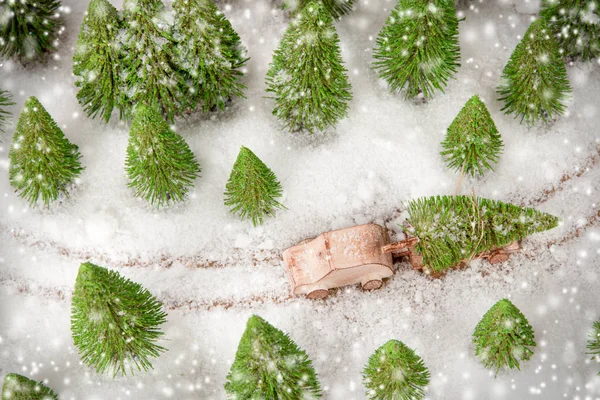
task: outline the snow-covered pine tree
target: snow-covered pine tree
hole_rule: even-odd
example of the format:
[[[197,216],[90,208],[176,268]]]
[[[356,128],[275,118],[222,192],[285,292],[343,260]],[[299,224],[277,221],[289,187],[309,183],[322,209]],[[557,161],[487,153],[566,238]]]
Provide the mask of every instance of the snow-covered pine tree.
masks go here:
[[[367,397],[372,400],[418,400],[423,399],[425,395],[423,388],[429,384],[430,374],[421,357],[399,340],[390,340],[374,352],[370,357],[363,371],[363,382],[366,389]]]
[[[592,329],[589,334],[587,345],[588,354],[592,356],[591,359],[592,361],[596,361],[596,363],[600,363],[600,320],[593,323]],[[600,376],[600,370],[597,375]]]
[[[124,79],[125,93],[131,106],[135,107],[139,104],[144,104],[152,106],[159,110],[168,122],[173,122],[175,117],[183,114],[189,103],[189,97],[185,80],[182,73],[175,64],[175,57],[176,43],[171,33],[171,28],[164,17],[164,6],[161,0],[125,0],[123,5],[124,9],[124,26],[126,30],[124,35],[122,51],[124,55],[122,63]],[[119,106],[124,109],[129,108],[127,103]]]
[[[464,260],[468,260],[482,252],[501,248],[532,234],[554,228],[558,223],[558,218],[531,208],[526,208],[494,200],[471,196],[433,196],[410,201],[407,205],[408,216],[407,220],[410,225],[406,230],[411,235],[420,239],[415,248],[423,258],[424,268],[430,272],[437,273],[444,272]]]
[[[520,369],[520,362],[529,360],[533,354],[531,347],[536,347],[533,329],[526,318],[516,306],[507,299],[502,299],[495,304],[483,317],[476,327],[473,336],[476,355],[480,357],[483,364],[486,368],[493,369],[496,373],[501,369],[508,367]]]
[[[11,112],[7,108],[15,104],[12,100],[12,94],[8,91],[0,89],[0,133],[3,133],[8,121],[11,116]]]
[[[0,0],[0,56],[7,58],[17,57],[23,63],[35,60],[42,60],[47,53],[55,51],[62,24],[59,12],[60,2],[56,0]]]
[[[540,15],[548,21],[550,27],[553,31],[557,38],[564,57],[569,57],[576,58],[581,57],[584,61],[600,57],[600,5],[597,0],[542,0]]]
[[[249,149],[242,146],[235,162],[226,186],[225,199],[225,205],[231,207],[231,212],[239,215],[243,219],[247,218],[251,220],[254,226],[264,223],[262,218],[274,215],[277,208],[286,208],[276,200],[282,196],[282,188],[280,183],[274,173]]]
[[[41,382],[38,382],[21,375],[14,373],[10,373],[5,376],[2,388],[1,399],[4,400],[58,400],[58,396],[49,388]]]
[[[541,18],[532,22],[521,41],[516,47],[503,71],[502,79],[497,90],[500,96],[499,100],[504,101],[505,105],[502,109],[506,114],[512,114],[532,125],[540,119],[547,121],[564,113],[566,100],[571,90],[568,79],[567,72],[562,59],[557,41],[552,35],[545,19]]]
[[[269,67],[266,80],[268,93],[272,93],[275,101],[274,115],[291,131],[304,129],[312,134],[316,130],[323,130],[329,126],[334,126],[347,115],[348,103],[352,97],[346,69],[343,64],[338,36],[331,16],[324,8],[322,2],[310,1],[290,24],[273,56],[273,60]]]
[[[94,367],[98,373],[112,372],[114,377],[118,374],[126,375],[128,371],[133,374],[135,370],[147,370],[153,366],[148,358],[159,356],[165,349],[156,343],[163,334],[158,327],[165,322],[167,314],[162,310],[162,306],[150,292],[139,284],[123,277],[117,272],[87,262],[80,265],[72,300],[71,321],[71,330],[74,342],[84,364]]]
[[[183,200],[200,172],[200,167],[193,153],[183,138],[172,130],[169,125],[152,106],[138,105],[135,111],[127,148],[126,169],[130,181],[128,185],[135,190],[135,195],[146,199],[153,204],[160,206]]]
[[[285,400],[316,399],[321,397],[321,390],[317,375],[305,351],[301,349],[290,339],[288,335],[273,326],[259,316],[253,315],[249,319],[244,333],[240,341],[235,358],[227,378],[225,390],[231,399],[272,399]]]
[[[422,93],[426,99],[431,98],[436,90],[443,91],[449,80],[456,72],[460,62],[460,50],[458,38],[458,20],[452,0],[399,0],[377,38],[373,56],[375,60],[373,65],[380,78],[385,79],[394,93],[405,88],[405,99],[412,99]]]
[[[355,0],[317,0],[322,2],[325,8],[330,14],[334,19],[338,20],[344,15],[348,13],[352,10]],[[285,0],[284,4],[285,8],[291,9],[295,13],[301,11],[311,0]]]
[[[80,163],[81,156],[76,145],[72,144],[64,135],[62,131],[38,100],[34,97],[29,97],[26,101],[18,122],[9,153],[10,165],[9,169],[10,183],[19,196],[27,200],[32,206],[36,204],[39,198],[47,205],[58,198],[61,193],[68,197],[68,187],[79,175],[83,169]]]
[[[190,94],[194,99],[189,108],[195,109],[199,106],[204,112],[215,108],[224,109],[227,101],[233,97],[244,97],[243,91],[246,87],[240,81],[243,74],[241,68],[246,64],[245,50],[238,35],[223,13],[218,9],[213,0],[177,0],[172,4],[175,12],[175,31],[177,64],[186,73],[189,83]]]
[[[108,123],[115,106],[122,107],[126,102],[118,98],[122,95],[120,85],[120,44],[116,42],[121,26],[121,20],[117,10],[108,0],[92,0],[89,5],[81,27],[73,58],[73,74],[78,78],[75,85],[80,88],[77,94],[77,99],[88,115],[94,119],[98,114]],[[119,117],[123,118],[125,110],[121,109]]]
[[[502,138],[487,108],[478,95],[474,95],[467,102],[448,128],[445,140],[441,144],[443,149],[441,155],[445,157],[448,167],[464,174],[477,175],[482,175],[488,170],[493,170],[493,165],[497,163],[503,148]]]

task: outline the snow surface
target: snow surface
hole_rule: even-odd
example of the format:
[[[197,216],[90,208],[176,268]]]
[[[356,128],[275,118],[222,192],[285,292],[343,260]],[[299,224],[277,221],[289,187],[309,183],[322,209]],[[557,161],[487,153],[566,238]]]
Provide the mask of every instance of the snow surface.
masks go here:
[[[289,334],[313,359],[327,399],[364,399],[360,372],[369,355],[388,339],[396,338],[417,349],[432,372],[429,399],[600,399],[600,366],[585,360],[586,332],[600,316],[600,232],[597,215],[600,201],[600,62],[567,65],[573,91],[567,114],[548,127],[528,128],[501,113],[495,90],[501,71],[539,5],[535,0],[468,2],[460,28],[462,66],[445,91],[425,105],[415,105],[389,92],[370,67],[374,39],[395,3],[391,0],[359,0],[357,10],[337,23],[354,96],[348,117],[334,130],[310,137],[283,132],[271,113],[272,101],[265,98],[264,77],[272,54],[289,21],[276,2],[264,0],[230,0],[219,3],[248,48],[249,60],[244,78],[247,99],[236,99],[229,110],[178,121],[176,127],[194,150],[203,170],[188,201],[160,211],[133,197],[123,169],[128,127],[115,121],[108,125],[86,118],[76,100],[70,61],[87,1],[63,0],[66,28],[57,57],[44,66],[23,67],[9,61],[0,62],[0,85],[15,94],[17,116],[27,96],[36,95],[74,143],[79,145],[86,168],[70,198],[47,209],[31,209],[10,188],[7,174],[11,127],[0,143],[0,311],[0,377],[11,371],[46,380],[65,399],[224,399],[223,384],[247,318],[256,312]],[[446,168],[438,152],[447,127],[466,101],[477,92],[486,103],[504,139],[505,151],[496,171],[477,181],[464,180],[463,192],[474,186],[479,195],[533,206],[561,217],[561,227],[526,240],[522,251],[500,266],[478,261],[439,280],[432,280],[399,262],[396,275],[377,291],[365,294],[353,286],[320,303],[292,297],[279,254],[286,247],[320,232],[375,221],[396,230],[403,218],[402,201],[421,196],[453,192],[458,176]],[[113,380],[81,365],[69,333],[70,296],[80,261],[89,260],[118,269],[124,275],[145,285],[163,302],[169,313],[163,345],[170,350],[154,362],[155,371]],[[493,377],[476,361],[469,336],[484,312],[502,297],[510,297],[529,319],[539,341],[534,358],[517,370]],[[231,215],[223,205],[223,190],[241,145],[249,147],[275,171],[283,186],[286,209],[257,229]]]

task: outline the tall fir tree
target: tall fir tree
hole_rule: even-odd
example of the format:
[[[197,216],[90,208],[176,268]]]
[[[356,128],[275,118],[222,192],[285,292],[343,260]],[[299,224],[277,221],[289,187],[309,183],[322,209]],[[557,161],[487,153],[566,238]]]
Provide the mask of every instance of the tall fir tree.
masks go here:
[[[41,382],[36,381],[15,373],[10,373],[5,376],[2,388],[1,399],[4,400],[58,400],[58,396],[49,388]]]
[[[130,181],[129,186],[135,190],[135,195],[146,199],[157,206],[162,206],[172,202],[182,201],[193,184],[195,179],[200,174],[200,167],[193,153],[183,138],[172,130],[168,124],[154,108],[150,106],[138,105],[136,109],[130,132],[127,150],[126,169]]]
[[[322,3],[325,8],[330,14],[334,19],[339,20],[343,15],[347,14],[352,10],[355,0],[318,0]],[[306,5],[310,3],[310,0],[285,0],[284,4],[286,8],[292,9],[294,13],[300,12]]]
[[[124,23],[125,29],[123,49],[124,58],[122,62],[124,79],[124,89],[129,101],[119,106],[124,109],[131,108],[141,104],[151,105],[160,111],[169,122],[173,122],[175,117],[183,114],[189,104],[187,86],[182,73],[175,64],[176,42],[171,33],[171,28],[163,16],[164,6],[161,0],[125,0],[123,5],[124,9]]]
[[[552,215],[535,210],[493,200],[471,196],[435,196],[411,201],[407,204],[409,226],[406,231],[419,239],[415,249],[423,258],[423,265],[430,272],[439,273],[447,270],[464,260],[468,260],[480,253],[502,247],[535,233],[551,229],[557,226],[559,220]]]
[[[502,138],[487,108],[478,95],[474,95],[470,98],[449,127],[445,139],[442,143],[442,150],[441,155],[446,158],[448,167],[464,174],[477,175],[482,175],[488,170],[493,170],[493,166],[497,163],[503,148]]]
[[[16,57],[24,63],[36,60],[43,60],[46,54],[55,50],[62,24],[59,12],[60,2],[56,0],[0,0],[0,57],[9,58]]]
[[[277,208],[286,208],[276,200],[282,196],[282,188],[274,173],[249,149],[242,146],[235,162],[233,168],[226,186],[225,199],[225,205],[231,207],[231,212],[240,215],[241,218],[249,218],[255,226],[263,223],[263,218],[267,216],[273,216]]]
[[[594,322],[588,338],[587,345],[588,354],[592,356],[591,359],[593,361],[600,364],[600,320],[595,322]],[[600,376],[600,369],[597,375]]]
[[[313,366],[305,351],[301,349],[283,332],[273,326],[259,316],[253,315],[249,319],[244,333],[240,341],[235,358],[225,384],[225,390],[230,399],[276,399],[281,400],[316,399],[321,397],[321,389]]]
[[[76,145],[72,144],[38,100],[34,97],[29,97],[25,103],[23,110],[20,116],[9,153],[10,165],[9,169],[10,183],[19,196],[27,200],[33,207],[40,197],[46,206],[58,198],[61,193],[68,197],[68,186],[74,182],[83,169],[80,162],[81,156]]]
[[[548,21],[550,27],[557,38],[564,57],[577,58],[582,58],[584,61],[600,57],[600,5],[597,0],[542,0],[540,15]]]
[[[497,90],[500,96],[499,100],[505,103],[502,109],[506,114],[514,114],[522,123],[523,119],[529,124],[533,125],[539,120],[547,121],[563,114],[566,107],[565,103],[571,90],[565,68],[557,41],[552,35],[545,20],[541,18],[531,23],[520,43],[517,45],[504,69],[501,82]]]
[[[189,89],[194,100],[190,107],[194,109],[199,106],[204,112],[215,108],[224,109],[227,101],[233,97],[244,97],[243,91],[246,87],[241,82],[242,73],[241,68],[246,64],[245,50],[238,35],[223,13],[218,9],[213,0],[177,0],[172,4],[175,12],[175,38],[177,42],[176,54],[179,67],[184,70],[190,82]]]
[[[426,99],[431,98],[436,90],[443,91],[449,80],[456,73],[460,59],[460,50],[458,38],[458,21],[453,0],[399,0],[377,38],[373,56],[375,60],[373,65],[380,78],[385,79],[393,92],[405,90],[405,99],[411,99],[422,93]]]
[[[370,357],[363,371],[363,380],[367,396],[370,400],[422,400],[425,395],[423,388],[427,386],[430,380],[430,374],[421,357],[399,340],[390,340],[374,352]]]
[[[11,115],[10,111],[7,109],[11,106],[15,104],[12,100],[12,94],[8,91],[0,89],[0,133],[4,132],[9,119],[10,119]]]
[[[268,93],[272,93],[275,103],[273,114],[291,131],[304,129],[311,133],[335,125],[348,114],[348,102],[352,99],[351,88],[342,59],[339,39],[331,17],[320,2],[310,1],[300,12],[287,29],[274,55],[268,71],[266,80]]]
[[[125,375],[129,372],[133,374],[135,370],[147,370],[153,368],[149,358],[159,356],[165,349],[156,343],[164,335],[158,327],[166,321],[167,314],[162,310],[162,306],[150,292],[139,284],[122,277],[116,272],[87,262],[80,265],[72,300],[71,321],[71,330],[74,342],[84,364],[94,367],[98,373],[112,372],[114,377],[118,374]]]
[[[507,299],[502,299],[495,304],[483,317],[476,327],[473,336],[476,355],[480,357],[484,367],[497,371],[507,367],[520,369],[520,362],[529,360],[533,354],[531,347],[536,347],[533,329],[525,317],[517,307]]]
[[[107,0],[92,0],[89,5],[80,30],[73,58],[73,74],[78,78],[75,85],[79,87],[77,98],[80,104],[92,119],[98,115],[107,122],[110,120],[114,106],[122,107],[126,102],[121,99],[120,74],[121,69],[120,65],[121,51],[117,38],[122,25],[120,17],[114,6]],[[121,109],[119,114],[123,119],[125,110]]]

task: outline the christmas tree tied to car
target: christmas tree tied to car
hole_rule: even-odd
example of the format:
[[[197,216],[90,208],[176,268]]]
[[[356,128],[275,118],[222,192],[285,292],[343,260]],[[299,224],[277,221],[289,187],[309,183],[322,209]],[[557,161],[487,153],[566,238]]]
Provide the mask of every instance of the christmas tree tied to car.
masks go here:
[[[381,287],[383,279],[393,275],[393,257],[407,257],[413,268],[420,270],[433,277],[439,277],[451,269],[464,265],[476,258],[486,259],[493,264],[507,261],[510,254],[519,250],[521,240],[530,235],[557,227],[559,221],[557,217],[534,209],[479,197],[478,196],[436,196],[414,200],[406,204],[407,220],[403,228],[406,238],[392,244],[386,228],[376,224],[366,224],[324,233],[312,239],[308,239],[284,251],[283,256],[294,294],[299,295],[303,294],[312,299],[326,298],[329,289],[360,283],[363,289],[372,290]]]

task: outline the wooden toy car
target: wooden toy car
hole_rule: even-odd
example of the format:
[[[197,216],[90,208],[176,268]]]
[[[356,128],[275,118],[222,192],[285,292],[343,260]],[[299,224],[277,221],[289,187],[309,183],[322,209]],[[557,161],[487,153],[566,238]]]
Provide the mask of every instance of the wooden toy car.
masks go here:
[[[393,256],[407,256],[414,269],[423,269],[422,256],[415,250],[415,245],[419,242],[418,238],[410,237],[395,243],[391,243],[386,229],[376,224],[367,224],[323,233],[315,238],[305,240],[296,245],[285,250],[282,255],[295,296],[304,294],[311,299],[322,299],[327,297],[329,289],[360,283],[363,290],[373,290],[381,287],[383,279],[393,275]],[[486,258],[492,263],[507,261],[510,253],[520,250],[519,242],[515,242],[503,248],[478,254],[475,258]]]

